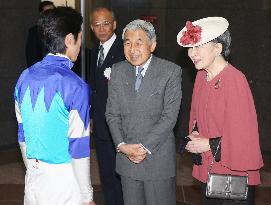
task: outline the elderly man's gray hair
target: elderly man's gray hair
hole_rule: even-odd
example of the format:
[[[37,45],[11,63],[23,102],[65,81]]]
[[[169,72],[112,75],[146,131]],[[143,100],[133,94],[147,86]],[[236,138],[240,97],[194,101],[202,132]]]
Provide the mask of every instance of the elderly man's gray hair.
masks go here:
[[[147,22],[143,20],[138,19],[136,20],[135,20],[126,25],[127,26],[123,29],[122,38],[124,41],[124,35],[127,30],[133,30],[131,31],[140,30],[146,31],[145,32],[148,37],[150,41],[155,42],[156,42],[156,37],[155,30],[153,26],[150,22]]]

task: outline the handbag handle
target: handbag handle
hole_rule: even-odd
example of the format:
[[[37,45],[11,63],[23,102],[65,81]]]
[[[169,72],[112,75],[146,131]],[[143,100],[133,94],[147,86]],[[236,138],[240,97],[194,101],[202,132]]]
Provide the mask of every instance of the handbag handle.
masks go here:
[[[219,143],[217,147],[216,151],[214,155],[211,163],[209,167],[208,168],[208,176],[210,174],[212,167],[214,163],[215,157],[218,152],[219,149],[221,145],[221,140],[220,138]],[[245,171],[247,176],[248,178],[248,171]]]

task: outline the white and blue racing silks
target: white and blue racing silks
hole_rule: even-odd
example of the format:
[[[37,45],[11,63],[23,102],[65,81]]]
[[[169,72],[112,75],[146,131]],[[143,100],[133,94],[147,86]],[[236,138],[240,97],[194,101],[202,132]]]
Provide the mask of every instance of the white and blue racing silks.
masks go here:
[[[89,100],[91,92],[89,86],[74,73],[71,70],[73,63],[67,57],[50,54],[48,54],[44,59],[24,71],[17,82],[14,95],[15,99],[15,107],[18,124],[18,142],[25,142],[26,148],[26,157],[30,159],[37,159],[52,164],[70,163],[72,159],[77,159],[88,158],[90,154],[89,117],[90,105]]]

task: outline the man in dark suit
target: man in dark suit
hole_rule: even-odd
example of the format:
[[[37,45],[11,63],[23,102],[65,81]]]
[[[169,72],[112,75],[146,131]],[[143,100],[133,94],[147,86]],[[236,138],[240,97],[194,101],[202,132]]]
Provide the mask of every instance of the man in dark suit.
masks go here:
[[[28,30],[28,33],[26,45],[26,57],[27,67],[29,67],[35,63],[41,60],[46,54],[46,50],[45,52],[44,46],[39,36],[38,32],[37,25],[33,26]],[[52,1],[44,1],[39,3],[39,11],[40,13],[47,10],[56,8],[55,7]]]
[[[91,102],[92,108],[92,112],[94,141],[99,165],[100,177],[105,198],[106,204],[109,205],[123,205],[123,201],[120,177],[115,171],[116,151],[113,144],[112,138],[107,125],[105,117],[106,103],[108,95],[108,84],[110,71],[113,64],[124,60],[123,47],[123,43],[121,39],[117,37],[114,32],[116,28],[116,22],[113,11],[107,8],[97,8],[92,12],[90,21],[92,30],[99,41],[99,45],[92,49],[91,54],[90,83],[92,87],[93,91]]]
[[[121,176],[123,195],[125,205],[176,205],[175,183],[176,169],[176,160],[175,139],[173,131],[178,115],[181,99],[181,68],[175,64],[152,55],[156,47],[156,36],[154,28],[151,23],[141,20],[134,20],[124,28],[122,37],[124,41],[124,53],[127,60],[113,65],[109,86],[106,113],[107,122],[109,126],[115,146],[119,152],[116,158],[116,170]]]

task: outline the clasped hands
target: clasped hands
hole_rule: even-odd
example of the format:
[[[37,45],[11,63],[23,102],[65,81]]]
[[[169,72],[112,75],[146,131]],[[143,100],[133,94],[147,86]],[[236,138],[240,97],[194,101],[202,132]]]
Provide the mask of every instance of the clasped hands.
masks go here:
[[[126,155],[131,161],[137,164],[141,162],[146,158],[147,152],[141,144],[123,144],[118,147],[119,151]]]
[[[202,153],[210,150],[209,139],[203,137],[199,135],[200,134],[196,131],[193,131],[188,137],[192,140],[188,142],[185,148],[188,152],[195,153]]]

